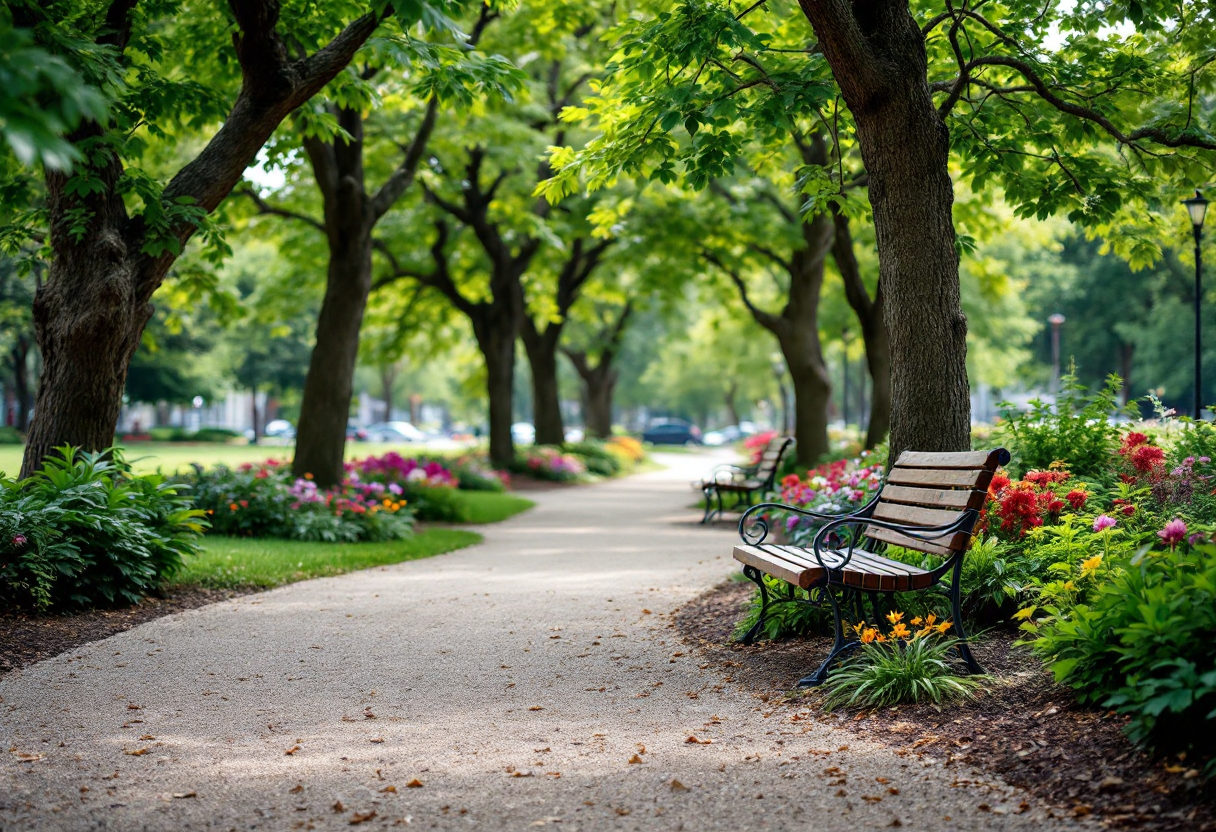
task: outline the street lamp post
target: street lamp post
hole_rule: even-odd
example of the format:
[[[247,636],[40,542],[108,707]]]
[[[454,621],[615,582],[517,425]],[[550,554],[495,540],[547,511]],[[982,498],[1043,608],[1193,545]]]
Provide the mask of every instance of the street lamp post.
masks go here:
[[[1057,396],[1059,391],[1060,371],[1060,336],[1061,328],[1066,320],[1065,316],[1057,312],[1047,318],[1052,329],[1051,338],[1052,360],[1052,396]]]
[[[1186,207],[1191,220],[1194,239],[1195,269],[1195,351],[1194,359],[1195,365],[1194,418],[1197,422],[1201,418],[1202,402],[1201,351],[1201,309],[1202,289],[1201,272],[1202,268],[1201,249],[1202,230],[1208,203],[1197,188],[1194,197],[1182,201]]]

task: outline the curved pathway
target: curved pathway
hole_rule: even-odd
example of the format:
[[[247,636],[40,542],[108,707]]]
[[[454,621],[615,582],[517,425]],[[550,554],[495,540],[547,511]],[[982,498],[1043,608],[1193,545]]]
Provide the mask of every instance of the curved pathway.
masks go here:
[[[535,510],[485,530],[486,543],[445,556],[298,584],[156,620],[0,680],[0,829],[324,829],[402,826],[447,829],[756,829],[1032,829],[1049,823],[1039,805],[1015,815],[1024,797],[980,774],[912,759],[829,728],[774,713],[707,666],[675,637],[670,611],[731,573],[731,530],[700,528],[687,482],[711,464],[704,455],[668,455],[669,470],[592,487],[541,493]]]

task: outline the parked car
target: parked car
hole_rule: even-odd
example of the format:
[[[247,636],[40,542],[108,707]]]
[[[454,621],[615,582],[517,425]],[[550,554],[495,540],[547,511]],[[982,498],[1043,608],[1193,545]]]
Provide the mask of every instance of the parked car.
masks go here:
[[[346,439],[349,441],[367,441],[369,435],[367,430],[358,426],[354,422],[348,421],[346,431]]]
[[[367,429],[368,441],[379,442],[422,442],[426,440],[426,435],[420,430],[407,421],[388,421],[371,424]]]
[[[535,428],[532,423],[522,422],[513,423],[511,427],[512,440],[515,444],[528,445],[535,443]]]
[[[744,436],[738,425],[730,425],[714,431],[710,431],[704,434],[703,443],[708,446],[720,446],[737,441]]]
[[[701,444],[701,432],[699,428],[687,422],[675,420],[653,423],[642,435],[643,441],[658,445],[676,445]]]
[[[291,422],[281,419],[278,419],[269,421],[265,426],[263,432],[263,436],[285,439],[294,439],[296,436],[296,428]]]

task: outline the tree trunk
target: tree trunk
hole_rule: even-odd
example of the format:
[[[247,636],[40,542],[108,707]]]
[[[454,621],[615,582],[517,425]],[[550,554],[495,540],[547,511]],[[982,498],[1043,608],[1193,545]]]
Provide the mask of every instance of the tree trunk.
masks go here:
[[[884,316],[890,340],[892,393],[891,461],[905,449],[956,451],[970,448],[970,403],[966,364],[966,320],[962,313],[953,222],[948,130],[934,108],[929,90],[924,36],[905,2],[859,4],[838,0],[799,0],[855,120],[860,148],[868,176],[880,261],[880,278],[887,300]]]
[[[516,350],[516,329],[513,315],[481,314],[474,322],[475,335],[486,364],[489,425],[489,453],[491,464],[498,468],[508,468],[514,464],[515,451],[511,430],[513,419],[513,393]]]
[[[827,431],[831,387],[827,369],[819,349],[818,332],[809,333],[804,330],[798,330],[779,341],[789,370],[792,381],[794,405],[794,434],[797,441],[795,448],[798,464],[813,468],[830,449]]]
[[[608,439],[612,434],[612,413],[614,392],[618,373],[614,370],[586,384],[585,421],[588,435],[593,438]]]
[[[891,418],[891,360],[890,349],[883,317],[884,300],[880,291],[875,303],[874,326],[869,328],[863,326],[863,335],[866,351],[866,360],[872,384],[869,421],[865,441],[865,449],[870,449],[883,442],[890,432]]]
[[[344,236],[339,237],[340,247],[331,250],[326,292],[318,319],[316,341],[312,352],[302,400],[293,471],[297,477],[310,472],[319,488],[329,488],[340,483],[344,475],[344,451],[361,325],[371,283],[371,240],[368,234]]]
[[[32,405],[32,395],[29,376],[29,355],[32,345],[28,335],[23,334],[17,337],[11,351],[11,358],[13,366],[13,387],[18,411],[15,415],[14,425],[18,431],[25,433],[29,426],[29,415]]]
[[[537,331],[531,317],[525,313],[522,320],[520,332],[530,366],[533,397],[533,421],[536,433],[536,445],[561,445],[564,441],[564,428],[560,405],[557,362],[558,344],[562,327],[562,323],[550,322],[543,333]]]
[[[724,402],[732,425],[738,425],[741,421],[740,415],[737,406],[738,382],[732,379],[728,384],[724,398]]]
[[[257,397],[258,391],[256,387],[250,387],[251,399],[251,416],[252,422],[253,444],[257,444],[262,435],[262,420],[260,416],[257,401]]]
[[[380,366],[380,375],[382,398],[384,405],[384,421],[392,420],[394,392],[394,387],[398,374],[398,367],[394,362]],[[415,423],[416,419],[411,407],[410,419],[411,423]]]

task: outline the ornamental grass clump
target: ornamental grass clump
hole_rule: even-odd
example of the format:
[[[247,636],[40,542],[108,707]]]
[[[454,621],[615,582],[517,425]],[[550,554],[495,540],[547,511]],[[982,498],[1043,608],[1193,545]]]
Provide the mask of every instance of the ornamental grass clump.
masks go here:
[[[878,627],[862,622],[853,627],[859,643],[852,656],[830,674],[823,687],[825,694],[822,705],[826,712],[841,707],[881,707],[928,701],[938,705],[949,701],[972,698],[986,686],[989,676],[960,674],[951,662],[958,639],[945,635],[954,627],[950,620],[939,620],[932,614],[904,622],[905,614],[896,610],[887,616],[888,627]]]

